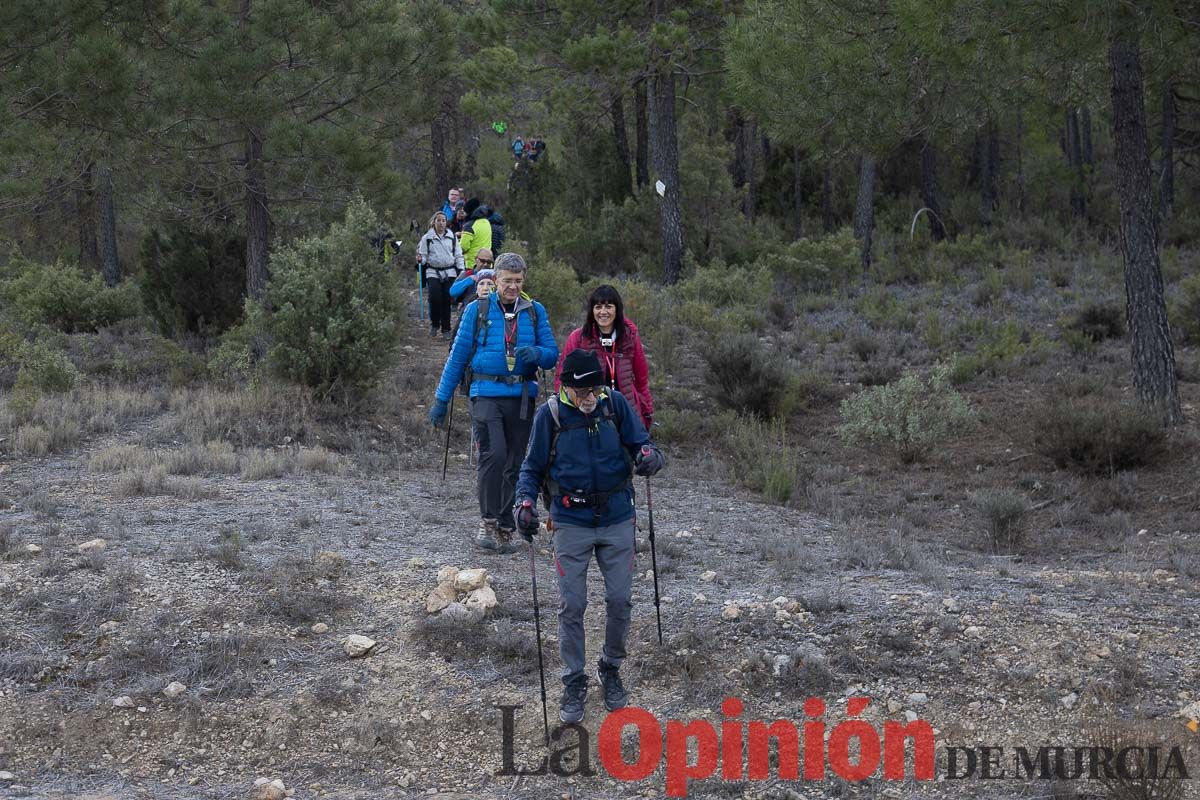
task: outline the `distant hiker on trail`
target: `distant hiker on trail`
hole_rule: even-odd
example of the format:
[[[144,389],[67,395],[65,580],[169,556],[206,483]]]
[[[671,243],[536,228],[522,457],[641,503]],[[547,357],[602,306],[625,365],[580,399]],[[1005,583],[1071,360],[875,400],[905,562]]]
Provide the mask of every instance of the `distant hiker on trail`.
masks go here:
[[[443,203],[442,212],[446,217],[448,224],[454,220],[456,209],[462,201],[460,189],[456,188],[449,188],[446,201]]]
[[[440,331],[444,339],[450,340],[451,322],[451,306],[450,287],[464,269],[464,257],[456,236],[448,230],[446,216],[440,211],[434,214],[430,220],[430,228],[421,239],[418,246],[418,263],[423,272],[428,291],[431,329],[430,336],[435,338]]]
[[[620,392],[637,412],[645,428],[649,431],[652,425],[653,403],[649,386],[647,361],[637,327],[624,314],[623,301],[617,289],[610,285],[602,285],[593,290],[587,301],[587,314],[583,326],[570,334],[563,348],[555,383],[556,390],[561,386],[562,360],[577,349],[584,349],[594,353],[599,358],[606,385]]]
[[[482,204],[478,198],[472,198],[464,205],[467,220],[463,226],[461,241],[467,269],[474,270],[474,262],[479,251],[484,248],[492,250],[492,231],[491,224],[487,218],[490,212],[490,207]]]
[[[509,252],[498,257],[495,264],[497,293],[469,305],[465,310],[448,359],[444,367],[429,416],[434,426],[439,428],[446,418],[449,402],[464,376],[469,383],[470,409],[479,450],[477,478],[481,523],[474,543],[483,550],[505,553],[515,552],[513,507],[517,478],[527,445],[538,390],[537,369],[551,369],[557,361],[559,351],[544,307],[521,292],[527,268],[522,256]]]
[[[476,286],[479,272],[484,271],[492,272],[494,260],[491,249],[483,248],[476,255],[475,263],[476,271],[468,270],[456,280],[449,290],[452,301],[461,301],[465,304],[475,299],[475,295],[472,291]],[[494,272],[492,280],[494,286]]]
[[[587,569],[594,554],[604,579],[606,610],[605,640],[596,675],[603,689],[606,708],[610,711],[626,706],[628,698],[619,675],[631,617],[635,538],[633,475],[654,476],[664,465],[663,455],[651,441],[637,414],[621,393],[606,388],[600,361],[592,352],[579,348],[565,357],[562,367],[562,389],[536,411],[532,437],[517,486],[515,516],[519,532],[530,543],[538,532],[537,495],[547,491],[554,528],[553,544],[560,596],[558,633],[564,688],[559,717],[565,723],[579,722],[584,716],[588,679],[585,669],[584,613],[587,605]]]
[[[481,269],[472,274],[463,275],[451,288],[452,297],[457,290],[457,298],[462,300],[463,312],[459,316],[455,324],[453,336],[457,338],[458,331],[461,326],[462,314],[465,314],[465,309],[476,300],[485,298],[495,292],[495,271],[489,267],[492,263],[490,257],[487,263],[489,268]],[[483,254],[487,252],[485,248],[477,259],[477,265],[481,265],[483,261]]]

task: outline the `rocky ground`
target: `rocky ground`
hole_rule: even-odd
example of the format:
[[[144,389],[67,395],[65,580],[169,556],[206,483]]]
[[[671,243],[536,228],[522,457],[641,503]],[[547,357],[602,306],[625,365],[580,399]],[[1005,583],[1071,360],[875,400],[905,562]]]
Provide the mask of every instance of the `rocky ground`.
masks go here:
[[[592,776],[497,776],[502,767],[502,705],[515,705],[515,763],[532,767],[543,753],[528,555],[480,555],[468,544],[476,519],[466,438],[456,435],[446,482],[440,480],[441,444],[419,425],[421,410],[379,421],[379,435],[354,457],[333,456],[276,435],[257,450],[220,454],[186,478],[143,477],[140,489],[104,458],[149,463],[116,448],[124,444],[162,460],[187,451],[182,405],[169,403],[124,429],[94,437],[67,454],[5,460],[0,471],[5,540],[0,568],[0,797],[622,798],[665,794],[664,769],[634,783],[615,780],[600,766],[596,742],[605,711],[593,690],[586,720]],[[623,672],[634,702],[665,721],[720,720],[724,697],[744,700],[744,720],[804,719],[804,699],[824,697],[829,729],[846,717],[849,697],[871,698],[863,717],[881,731],[884,720],[926,720],[935,728],[941,761],[947,746],[1086,746],[1109,741],[1178,744],[1190,771],[1200,776],[1200,735],[1187,724],[1200,713],[1197,576],[1158,557],[1166,546],[1195,554],[1200,527],[1142,531],[1117,553],[1102,548],[1034,557],[990,555],[946,539],[869,531],[855,514],[824,515],[763,503],[719,480],[700,452],[675,456],[653,488],[665,644],[657,645],[649,551],[639,552],[630,658]],[[692,797],[994,797],[1104,796],[1108,789],[1093,781],[1012,780],[804,782],[723,780],[719,775],[690,784]],[[485,614],[429,615],[426,602],[446,567],[485,569],[498,603]],[[552,718],[558,705],[554,567],[544,536],[535,557]],[[592,572],[588,652],[598,653],[602,632],[603,589]],[[408,345],[436,360],[442,348],[418,341]],[[1145,720],[1150,731],[1132,732],[1128,720]]]

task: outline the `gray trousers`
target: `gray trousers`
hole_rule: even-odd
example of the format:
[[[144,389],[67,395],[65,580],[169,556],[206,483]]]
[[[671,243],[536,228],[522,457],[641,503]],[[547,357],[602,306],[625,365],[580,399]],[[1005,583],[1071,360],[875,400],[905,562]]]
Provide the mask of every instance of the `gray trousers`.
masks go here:
[[[594,528],[555,523],[554,546],[560,599],[558,621],[559,650],[563,664],[562,679],[565,684],[585,673],[585,638],[583,620],[587,604],[587,572],[593,553],[604,579],[606,610],[605,642],[602,653],[604,661],[619,667],[626,655],[626,638],[630,624],[632,604],[632,579],[635,555],[635,519],[609,526]]]
[[[521,397],[476,397],[471,399],[471,415],[479,450],[477,481],[480,512],[483,519],[497,519],[500,527],[511,529],[516,528],[512,510],[520,468],[525,456],[532,427],[532,396],[524,401],[530,406],[521,420]]]

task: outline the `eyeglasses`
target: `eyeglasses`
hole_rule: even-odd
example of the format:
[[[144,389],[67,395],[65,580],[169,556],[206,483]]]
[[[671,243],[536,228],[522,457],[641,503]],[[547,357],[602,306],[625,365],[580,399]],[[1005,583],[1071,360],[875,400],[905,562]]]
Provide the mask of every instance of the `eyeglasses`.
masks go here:
[[[475,263],[479,264],[490,265],[494,263],[492,259],[477,258]]]
[[[572,387],[573,392],[580,398],[597,397],[603,392],[603,387]]]

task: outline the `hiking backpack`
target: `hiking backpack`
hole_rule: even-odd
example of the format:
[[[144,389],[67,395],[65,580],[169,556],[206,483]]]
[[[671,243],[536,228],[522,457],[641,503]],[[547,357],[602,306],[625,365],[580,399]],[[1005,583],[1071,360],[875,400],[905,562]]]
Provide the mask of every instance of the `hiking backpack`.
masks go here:
[[[487,218],[492,228],[492,249],[494,257],[500,255],[504,243],[506,238],[505,220],[498,212],[493,210]]]

